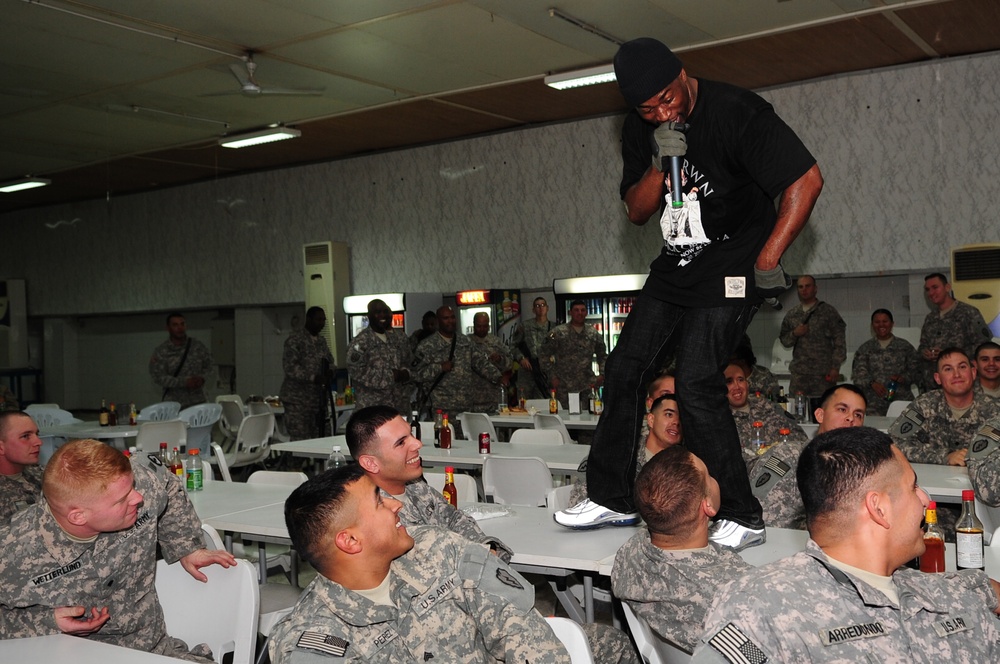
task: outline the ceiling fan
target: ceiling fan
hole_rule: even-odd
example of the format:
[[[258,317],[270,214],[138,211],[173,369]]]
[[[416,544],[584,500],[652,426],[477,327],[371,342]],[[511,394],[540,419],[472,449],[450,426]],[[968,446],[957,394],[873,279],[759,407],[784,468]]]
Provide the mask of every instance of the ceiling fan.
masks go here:
[[[242,57],[243,62],[239,64],[233,63],[227,67],[240,84],[240,89],[222,92],[208,93],[200,96],[214,96],[241,95],[251,97],[262,95],[311,96],[320,96],[326,88],[289,88],[270,86],[263,86],[254,78],[257,66],[253,59],[253,53],[249,52]]]

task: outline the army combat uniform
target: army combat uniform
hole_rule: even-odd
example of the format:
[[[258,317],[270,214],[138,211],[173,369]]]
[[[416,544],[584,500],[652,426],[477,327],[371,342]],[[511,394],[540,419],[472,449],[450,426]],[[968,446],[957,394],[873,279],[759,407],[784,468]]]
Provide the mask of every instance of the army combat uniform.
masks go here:
[[[790,391],[793,395],[800,392],[807,396],[819,396],[828,388],[837,383],[827,381],[825,375],[835,367],[839,368],[846,358],[845,322],[833,306],[819,300],[806,312],[800,303],[787,312],[782,322],[779,335],[780,343],[787,348],[793,348],[793,359],[788,368],[791,374]],[[795,337],[792,331],[802,323],[808,324],[809,332],[801,337]]]
[[[748,467],[751,490],[762,506],[765,525],[772,527],[804,530],[807,527],[804,509],[796,478],[797,464],[800,454],[809,440],[803,438],[773,445],[762,455],[751,461]]]
[[[648,531],[643,530],[626,542],[617,553],[611,575],[612,587],[615,596],[628,604],[637,615],[645,620],[654,632],[690,653],[698,642],[699,635],[703,632],[705,619],[718,589],[754,569],[732,550],[711,543],[703,549],[665,550],[653,545]]]
[[[0,531],[0,611],[0,638],[6,639],[59,634],[52,609],[62,606],[109,607],[110,620],[87,639],[197,661],[211,661],[209,651],[202,645],[193,651],[209,659],[190,655],[182,641],[168,636],[154,584],[158,544],[166,562],[173,563],[203,546],[201,524],[179,480],[162,470],[154,472],[134,459],[132,465],[136,490],[144,496],[134,525],[123,531],[102,533],[89,542],[71,538],[57,523],[44,500],[14,515],[8,528]]]
[[[895,399],[912,400],[911,384],[920,384],[921,378],[920,361],[916,351],[908,341],[894,336],[884,348],[878,339],[870,339],[862,344],[855,353],[852,369],[852,380],[863,392],[867,401],[867,413],[885,416],[890,402],[885,397],[879,396],[872,387],[872,382],[878,382],[887,387],[892,376],[899,376]]]
[[[28,506],[36,503],[41,494],[42,477],[43,473],[42,469],[37,465],[25,466],[21,473],[14,475],[0,475],[0,527],[7,525],[12,515]]]
[[[547,320],[543,323],[539,323],[534,318],[522,321],[515,330],[511,340],[511,351],[514,361],[519,363],[523,358],[535,359],[540,370],[544,371],[547,365],[547,358],[544,362],[541,356],[541,348],[547,336],[554,326],[552,322]],[[517,386],[519,393],[526,399],[548,398],[549,393],[540,391],[532,372],[519,366],[517,373]],[[548,385],[549,381],[543,373],[541,383]],[[525,355],[522,343],[529,350],[529,355]]]
[[[5,385],[0,384],[0,412],[7,411],[20,411],[20,406],[18,400],[12,391]]]
[[[933,376],[937,369],[937,362],[923,359],[923,351],[932,348],[943,350],[949,347],[961,347],[974,362],[974,350],[982,343],[991,339],[993,335],[978,309],[964,302],[956,301],[955,306],[942,315],[940,311],[932,311],[928,313],[921,328],[920,342],[917,349],[922,364],[924,389],[930,391],[938,388]]]
[[[788,440],[803,441],[808,440],[808,436],[795,421],[788,416],[784,409],[765,399],[751,396],[743,408],[731,410],[736,425],[744,455],[744,460],[748,461],[756,457],[756,452],[750,444],[753,437],[753,422],[762,421],[764,441],[769,444],[777,442],[780,438],[779,431],[784,428],[789,429]]]
[[[185,348],[188,344],[175,345],[168,339],[156,347],[149,363],[149,371],[154,383],[164,389],[162,401],[174,401],[180,403],[181,409],[206,402],[204,386],[194,389],[187,388],[185,384],[188,378],[195,376],[207,377],[212,369],[212,357],[207,347],[195,338],[189,336],[190,347],[185,358]],[[178,370],[182,357],[184,361]]]
[[[393,407],[406,417],[410,416],[412,383],[395,383],[394,370],[409,370],[412,360],[409,341],[401,331],[387,329],[382,340],[369,326],[355,337],[347,353],[347,364],[355,394],[355,409],[359,410],[368,406],[381,405]]]
[[[410,551],[392,562],[389,574],[389,593],[394,606],[380,605],[319,575],[306,589],[292,612],[272,629],[269,648],[272,664],[297,664],[307,662],[384,662],[393,664],[414,662],[467,663],[570,663],[569,655],[534,607],[534,590],[531,584],[481,544],[472,543],[453,533],[433,527],[415,527],[409,532],[416,542]]]
[[[444,500],[443,496],[422,479],[407,483],[403,496],[391,496],[403,504],[398,516],[405,526],[416,525],[428,525],[439,526],[457,534],[468,540],[490,546],[505,562],[509,562],[513,552],[498,539],[485,535],[474,519]]]
[[[765,397],[769,394],[777,396],[779,392],[779,385],[777,379],[770,370],[760,365],[755,365],[752,369],[752,373],[748,376],[746,376],[748,393],[752,395],[758,392]]]
[[[482,338],[472,335],[468,335],[468,339],[484,353],[501,374],[512,371],[512,357],[506,344],[494,334],[488,334]],[[473,400],[473,412],[495,414],[499,413],[499,383],[485,378],[477,374],[472,378]],[[496,361],[490,359],[495,353],[497,357]]]
[[[822,550],[810,539],[805,551],[762,567],[729,585],[717,595],[692,662],[827,662],[896,664],[954,662],[971,663],[1000,662],[1000,634],[992,609],[998,604],[986,574],[978,569],[930,575],[902,567],[891,576],[900,600],[895,601],[868,583],[833,566]]]
[[[291,333],[284,343],[282,362],[285,377],[280,389],[280,395],[284,410],[284,420],[290,439],[294,441],[329,436],[329,431],[325,424],[329,394],[324,378],[322,384],[315,382],[323,373],[325,368],[334,369],[333,359],[324,336],[310,334],[304,327]],[[320,427],[321,420],[325,423]]]
[[[452,362],[452,370],[442,375],[441,364],[450,358],[452,341],[438,333],[431,335],[418,345],[415,360],[414,379],[420,383],[425,394],[441,375],[440,380],[430,393],[429,402],[432,409],[441,409],[449,414],[456,422],[458,413],[470,411],[474,404],[472,390],[474,375],[478,375],[499,386],[502,374],[489,360],[486,354],[476,346],[465,335],[455,332],[455,350]]]
[[[581,392],[596,383],[592,365],[596,356],[598,368],[598,375],[603,375],[607,356],[606,346],[602,336],[592,325],[585,323],[580,331],[576,330],[570,322],[556,327],[548,334],[541,348],[541,357],[548,362],[547,372],[550,382],[558,377],[559,383],[557,397],[564,408],[568,407],[568,394]]]
[[[990,420],[979,429],[969,447],[969,451],[966,461],[970,480],[977,497],[989,506],[995,507],[1000,506],[1000,417]]]
[[[941,390],[935,390],[921,395],[908,405],[901,415],[894,421],[889,430],[889,435],[911,463],[925,463],[946,464],[948,454],[968,447],[979,428],[988,421],[1000,415],[1000,403],[981,393],[974,393],[972,405],[957,421]]]

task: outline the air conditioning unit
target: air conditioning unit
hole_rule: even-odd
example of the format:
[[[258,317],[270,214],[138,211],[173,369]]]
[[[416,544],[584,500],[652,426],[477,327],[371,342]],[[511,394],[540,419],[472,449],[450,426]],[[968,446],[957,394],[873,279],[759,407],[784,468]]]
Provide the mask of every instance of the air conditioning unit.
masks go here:
[[[951,258],[951,282],[955,298],[978,308],[989,326],[994,337],[1000,337],[1000,244],[979,244],[953,248]]]
[[[342,333],[339,326],[346,320],[343,310],[343,298],[351,292],[348,245],[344,243],[328,242],[322,242],[303,245],[305,299],[306,309],[315,306],[322,307],[326,315],[327,323],[321,334],[326,339],[337,366],[343,368],[346,362],[346,334]]]

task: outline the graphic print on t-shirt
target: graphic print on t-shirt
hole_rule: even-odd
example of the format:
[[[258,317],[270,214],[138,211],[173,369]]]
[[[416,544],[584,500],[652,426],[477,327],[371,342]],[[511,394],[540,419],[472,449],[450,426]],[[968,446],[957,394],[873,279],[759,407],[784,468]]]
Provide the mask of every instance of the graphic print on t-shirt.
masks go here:
[[[699,187],[693,187],[682,196],[683,207],[674,208],[672,202],[671,183],[669,174],[665,174],[665,208],[660,221],[661,230],[667,252],[679,257],[679,265],[683,266],[694,260],[711,241],[705,233],[702,223],[700,203],[698,199]],[[687,173],[682,171],[682,187],[687,184]]]

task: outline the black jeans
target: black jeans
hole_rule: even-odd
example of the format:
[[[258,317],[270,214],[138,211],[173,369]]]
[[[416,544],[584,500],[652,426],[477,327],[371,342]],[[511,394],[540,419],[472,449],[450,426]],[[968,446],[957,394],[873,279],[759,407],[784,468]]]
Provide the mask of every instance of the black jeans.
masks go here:
[[[681,307],[642,294],[628,317],[617,344],[606,362],[604,395],[605,409],[596,429],[587,468],[587,485],[590,498],[600,505],[621,512],[634,512],[635,463],[642,420],[645,414],[646,387],[672,352],[676,357],[676,382],[683,434],[683,444],[703,461],[720,486],[723,500],[718,517],[732,520],[745,526],[758,528],[763,525],[761,505],[752,494],[736,428],[728,403],[723,371],[757,309],[757,305],[739,304],[732,306],[702,309]]]

